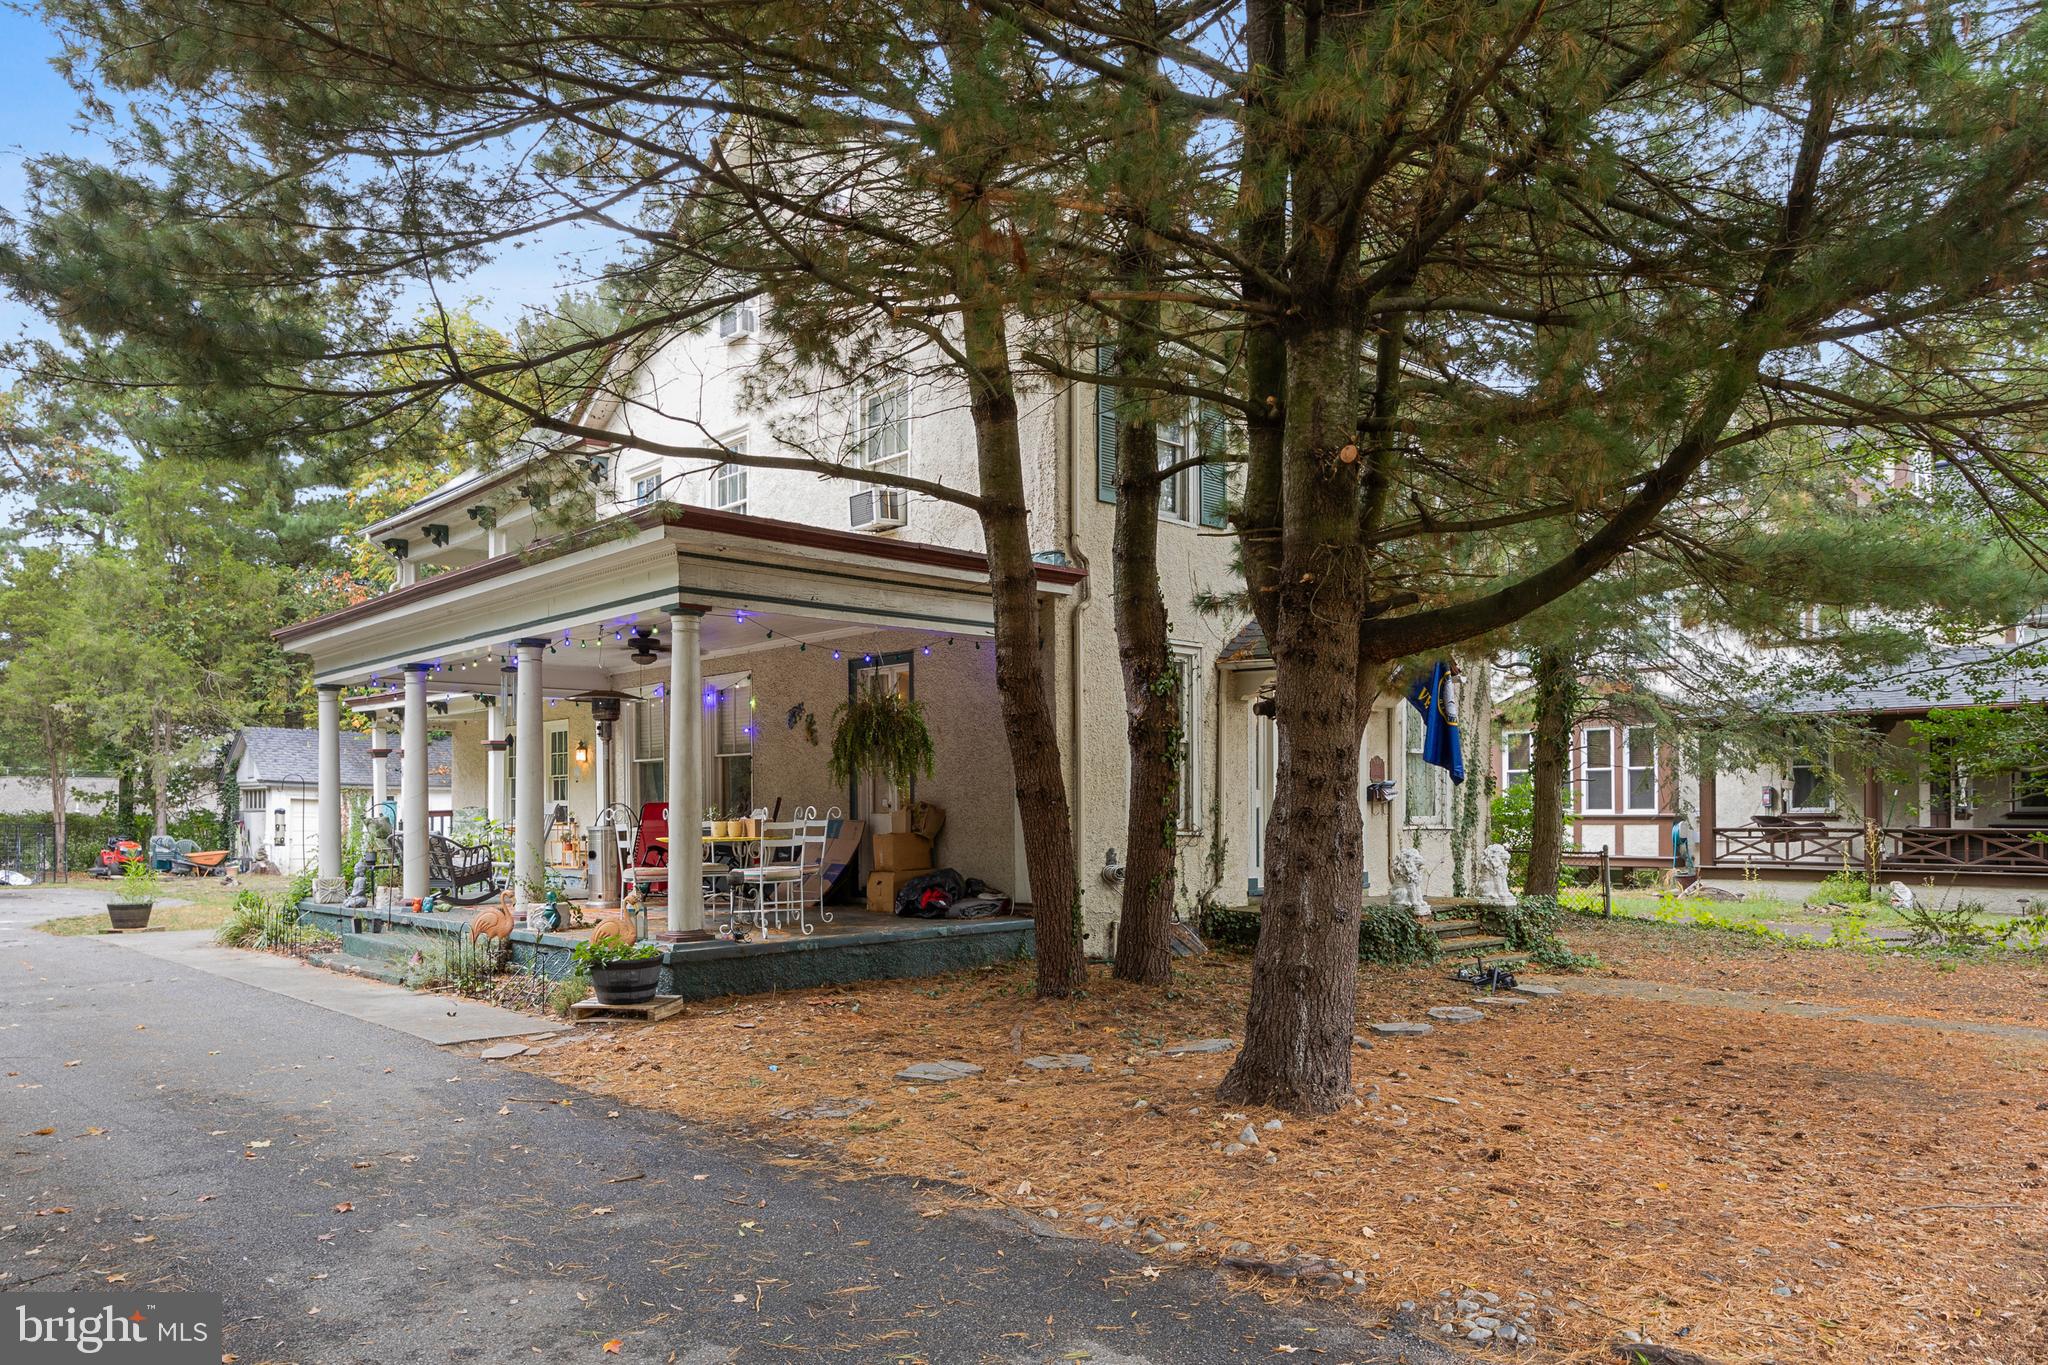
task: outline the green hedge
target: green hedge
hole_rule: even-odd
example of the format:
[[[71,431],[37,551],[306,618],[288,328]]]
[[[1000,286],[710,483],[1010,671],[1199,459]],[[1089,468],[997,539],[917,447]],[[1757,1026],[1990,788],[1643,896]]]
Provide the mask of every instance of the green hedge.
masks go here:
[[[1360,960],[1378,965],[1397,965],[1438,960],[1439,948],[1437,936],[1405,910],[1398,911],[1384,905],[1367,904],[1360,919]],[[1204,938],[1211,946],[1244,949],[1255,948],[1259,932],[1261,913],[1253,907],[1213,908],[1201,917],[1199,927]]]

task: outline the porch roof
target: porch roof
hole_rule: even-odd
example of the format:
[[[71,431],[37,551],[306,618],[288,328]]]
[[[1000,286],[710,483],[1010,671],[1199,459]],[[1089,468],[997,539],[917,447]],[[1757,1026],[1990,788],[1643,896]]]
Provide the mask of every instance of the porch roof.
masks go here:
[[[705,609],[704,649],[707,658],[831,628],[892,626],[983,636],[993,633],[987,558],[975,552],[697,507],[662,504],[638,509],[579,532],[447,572],[274,632],[285,648],[312,656],[320,682],[357,683],[388,676],[407,663],[443,664],[493,652],[520,638],[552,638],[567,630],[595,625],[621,636],[635,625],[660,625],[665,607],[686,604]],[[1035,565],[1038,591],[1064,594],[1085,577],[1085,571],[1062,565]]]
[[[1974,646],[1932,651],[1881,675],[1873,675],[1838,688],[1818,689],[1793,696],[1780,705],[1784,712],[1805,715],[1920,715],[1934,709],[1986,706],[2003,708],[2048,703],[2048,669],[2010,661],[2016,651],[2030,650],[2024,646]]]

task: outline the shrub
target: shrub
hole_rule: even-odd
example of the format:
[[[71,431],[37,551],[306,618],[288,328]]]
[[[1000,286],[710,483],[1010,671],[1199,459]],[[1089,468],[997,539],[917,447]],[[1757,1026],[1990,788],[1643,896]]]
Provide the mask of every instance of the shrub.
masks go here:
[[[490,936],[472,940],[459,933],[441,934],[413,934],[415,945],[401,973],[405,984],[416,989],[447,989],[463,995],[483,995],[489,992],[491,981],[505,969],[509,947],[507,940]]]
[[[245,889],[238,893],[225,920],[216,931],[215,939],[220,945],[235,948],[246,948],[255,946],[268,911],[264,898],[257,892]]]
[[[547,1006],[553,1013],[565,1017],[569,1015],[572,1006],[590,996],[593,988],[588,973],[578,971],[554,983],[548,993]]]
[[[1882,896],[1874,888],[1866,876],[1847,867],[1827,875],[1808,898],[1807,904],[1843,903],[1848,904],[1864,904],[1881,900]]]
[[[1513,907],[1495,906],[1482,908],[1477,915],[1482,925],[1505,940],[1511,949],[1524,954],[1539,965],[1559,970],[1577,970],[1599,965],[1597,957],[1575,953],[1566,946],[1556,930],[1563,913],[1557,899],[1545,896],[1522,896]]]
[[[1360,960],[1384,966],[1435,961],[1439,955],[1437,935],[1407,912],[1369,903],[1363,908],[1360,925]],[[1212,946],[1249,950],[1257,945],[1261,915],[1250,907],[1216,907],[1203,911],[1196,920],[1200,934]]]
[[[1991,935],[1976,919],[1986,908],[1981,901],[1963,900],[1950,907],[1902,906],[1899,913],[1912,934],[1909,945],[1945,948],[1972,946],[1986,942]]]

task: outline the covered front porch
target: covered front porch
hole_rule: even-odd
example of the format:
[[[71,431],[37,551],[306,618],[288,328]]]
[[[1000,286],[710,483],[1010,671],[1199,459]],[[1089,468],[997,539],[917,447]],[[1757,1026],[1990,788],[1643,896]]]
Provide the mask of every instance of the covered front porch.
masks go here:
[[[1013,784],[997,712],[987,564],[971,552],[667,504],[640,510],[579,536],[448,570],[278,633],[286,647],[311,657],[320,699],[319,905],[339,911],[355,869],[342,864],[351,819],[341,795],[337,758],[345,710],[372,727],[373,807],[390,800],[402,850],[397,899],[408,908],[435,889],[427,839],[405,837],[430,828],[423,787],[384,791],[383,760],[445,731],[454,742],[455,841],[494,848],[492,875],[527,911],[550,896],[609,913],[635,883],[621,865],[649,861],[643,820],[695,835],[703,820],[808,814],[858,834],[815,891],[820,907],[837,892],[833,924],[813,913],[806,921],[818,946],[852,947],[845,920],[879,851],[873,841],[913,798],[947,812],[934,863],[1003,891],[1016,908],[1029,900]],[[920,702],[933,738],[935,772],[908,790],[829,776],[833,713],[852,693],[874,684]],[[654,895],[649,928],[685,948],[721,921],[700,876],[640,877]],[[1080,573],[1048,564],[1038,574],[1042,601],[1070,592]]]

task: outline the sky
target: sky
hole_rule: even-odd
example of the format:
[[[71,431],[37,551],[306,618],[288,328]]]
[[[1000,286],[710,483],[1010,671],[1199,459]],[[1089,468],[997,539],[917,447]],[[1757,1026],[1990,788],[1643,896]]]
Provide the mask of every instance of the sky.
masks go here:
[[[80,103],[74,91],[50,64],[60,51],[60,43],[36,13],[24,13],[8,0],[0,0],[0,213],[17,217],[25,205],[24,161],[47,153],[104,154],[104,142],[78,131]],[[590,262],[570,259],[576,246],[594,246],[587,236],[571,228],[507,253],[464,281],[452,295],[472,300],[479,318],[506,327],[529,309],[546,307],[563,290],[587,278]],[[0,344],[51,334],[49,326],[34,312],[0,289]],[[12,377],[0,371],[0,385]]]

